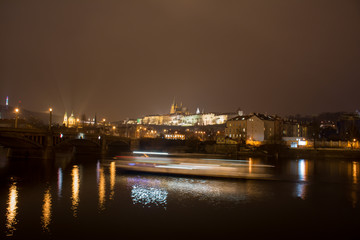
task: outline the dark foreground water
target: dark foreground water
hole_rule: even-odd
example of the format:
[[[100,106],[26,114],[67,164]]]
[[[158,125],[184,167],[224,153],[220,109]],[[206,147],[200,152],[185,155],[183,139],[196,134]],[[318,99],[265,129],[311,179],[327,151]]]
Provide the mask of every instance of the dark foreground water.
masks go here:
[[[359,239],[360,213],[359,207],[360,191],[360,163],[356,160],[335,159],[331,160],[319,160],[293,159],[278,161],[251,159],[253,163],[274,164],[273,173],[282,180],[235,180],[123,173],[115,168],[114,160],[98,159],[92,156],[78,156],[72,159],[59,157],[54,161],[35,159],[20,160],[16,159],[9,160],[3,157],[0,162],[0,239],[136,239],[205,239],[209,238],[234,239],[249,238],[260,239],[324,239],[330,237],[340,239]]]

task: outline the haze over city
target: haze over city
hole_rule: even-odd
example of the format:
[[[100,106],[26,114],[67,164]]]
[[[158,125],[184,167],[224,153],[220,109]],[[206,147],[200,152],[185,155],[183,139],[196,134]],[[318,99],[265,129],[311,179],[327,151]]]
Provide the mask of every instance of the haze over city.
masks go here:
[[[150,114],[164,114],[168,112],[174,97],[194,112],[198,106],[208,112],[229,112],[241,108],[246,112],[264,112],[281,115],[294,114],[313,114],[332,111],[354,111],[359,108],[360,65],[360,1],[221,1],[87,1],[0,1],[0,100],[2,105],[8,95],[12,106],[21,101],[21,107],[36,111],[47,111],[50,106],[54,108],[54,114],[63,115],[65,111],[81,114],[104,116],[112,120],[141,117]]]
[[[300,239],[359,239],[360,207],[360,0],[74,0],[1,0],[0,6],[0,239],[78,240],[83,239]]]

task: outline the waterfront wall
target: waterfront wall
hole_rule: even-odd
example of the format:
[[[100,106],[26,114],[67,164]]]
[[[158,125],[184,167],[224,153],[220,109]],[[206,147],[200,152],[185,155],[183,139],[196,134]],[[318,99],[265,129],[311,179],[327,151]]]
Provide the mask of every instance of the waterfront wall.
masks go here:
[[[318,148],[335,148],[352,149],[360,149],[360,146],[359,141],[315,141],[315,147]],[[309,147],[314,147],[314,142],[312,141],[310,142],[309,143]]]

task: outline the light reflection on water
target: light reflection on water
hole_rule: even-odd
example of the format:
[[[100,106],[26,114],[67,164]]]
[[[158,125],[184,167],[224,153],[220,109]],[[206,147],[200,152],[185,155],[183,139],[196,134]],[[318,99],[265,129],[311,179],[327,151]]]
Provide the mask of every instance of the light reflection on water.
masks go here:
[[[62,168],[58,168],[58,174],[57,172],[58,179],[57,183],[58,189],[58,197],[61,198],[62,196],[62,191],[63,177]]]
[[[198,179],[178,177],[150,176],[134,176],[130,175],[120,177],[125,180],[128,186],[131,190],[131,197],[133,204],[137,204],[146,207],[162,207],[166,209],[168,202],[168,197],[171,196],[178,201],[186,201],[190,199],[194,199],[216,205],[222,202],[227,202],[232,201],[237,202],[246,200],[249,196],[252,198],[260,198],[263,193],[251,182],[241,182],[210,179]]]
[[[50,191],[50,188],[49,188],[45,191],[44,196],[42,210],[42,216],[41,220],[43,229],[45,231],[49,231],[49,227],[51,220],[51,215],[52,199]]]
[[[166,209],[168,192],[163,188],[161,186],[161,182],[158,180],[151,179],[144,177],[134,177],[128,176],[126,178],[127,184],[131,189],[131,197],[133,204],[138,204],[144,207],[149,207],[153,206],[162,207]]]
[[[151,207],[152,206],[161,206],[165,208],[166,210],[168,192],[166,190],[158,188],[139,186],[141,185],[133,185],[132,188],[131,193],[131,197],[134,204],[140,204],[143,206]]]
[[[356,190],[356,185],[358,184],[359,172],[359,163],[355,161],[353,161],[352,164],[352,176],[353,184],[355,184],[355,186],[352,186],[351,191],[350,197],[352,202],[352,207],[355,208],[358,203],[358,194]]]
[[[17,219],[16,219],[18,212],[18,191],[17,186],[15,180],[11,185],[9,190],[8,199],[7,206],[8,204],[6,215],[6,220],[7,218],[6,225],[6,230],[7,228],[6,235],[11,237],[16,229],[15,225],[17,224]]]
[[[357,162],[353,161],[352,164],[352,171],[353,183],[356,184],[358,183],[359,166],[359,164]]]
[[[298,162],[298,172],[299,180],[302,181],[306,181],[308,176],[308,161],[303,159],[300,159]]]
[[[76,165],[73,166],[71,177],[72,175],[72,194],[71,198],[72,202],[72,206],[73,216],[76,217],[77,217],[78,212],[78,208],[80,199],[79,198],[80,184],[79,167]]]
[[[306,198],[307,183],[306,182],[308,179],[309,165],[308,160],[300,159],[298,161],[298,179],[301,181],[296,183],[296,195],[297,197],[302,199],[305,200]]]
[[[288,161],[282,166],[286,168],[286,174],[291,175],[286,181],[267,181],[200,178],[169,176],[159,175],[133,174],[116,171],[116,161],[109,161],[106,165],[102,162],[92,162],[85,165],[70,165],[66,168],[54,168],[52,181],[44,187],[44,184],[31,185],[33,195],[32,199],[36,199],[37,209],[37,221],[38,231],[42,233],[46,232],[52,234],[59,226],[59,219],[64,218],[82,224],[84,217],[89,215],[96,218],[100,212],[105,216],[117,215],[133,209],[152,208],[167,214],[175,209],[203,206],[210,210],[214,208],[222,209],[227,208],[239,209],[253,204],[259,206],[267,206],[266,202],[272,204],[278,200],[289,202],[289,206],[297,206],[292,202],[311,203],[305,205],[318,207],[319,197],[328,196],[327,201],[341,202],[337,200],[346,199],[346,205],[341,208],[352,207],[356,211],[359,206],[359,179],[360,167],[358,161],[328,162],[316,162],[312,160],[300,159]],[[27,223],[28,216],[24,217],[29,211],[21,207],[26,204],[28,199],[21,200],[19,205],[19,189],[25,192],[29,185],[22,185],[22,181],[11,180],[10,186],[5,187],[9,194],[4,194],[4,204],[7,197],[6,219],[1,226],[6,230],[1,232],[9,236],[18,235]],[[315,177],[327,176],[326,180],[334,176],[337,184],[333,185],[337,192],[328,187],[328,182],[323,183]],[[257,159],[249,159],[249,174],[254,171]],[[79,214],[80,204],[82,212],[87,214]],[[80,183],[82,189],[80,202]],[[304,201],[296,201],[297,197]],[[31,199],[32,205],[36,201]],[[96,165],[96,172],[93,170]],[[19,206],[21,211],[19,215]]]
[[[116,171],[116,168],[115,163],[113,160],[110,164],[110,196],[110,200],[113,200],[114,199],[115,189]]]
[[[104,170],[101,166],[99,170],[99,179],[98,188],[99,206],[99,210],[104,210],[105,208],[106,185],[105,180]]]

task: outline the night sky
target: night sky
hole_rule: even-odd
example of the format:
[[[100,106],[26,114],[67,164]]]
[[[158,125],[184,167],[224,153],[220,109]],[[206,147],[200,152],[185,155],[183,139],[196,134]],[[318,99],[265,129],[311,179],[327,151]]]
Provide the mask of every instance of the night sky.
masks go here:
[[[84,113],[89,117],[96,113],[99,118],[105,117],[113,121],[153,114],[167,114],[174,97],[193,112],[199,107],[207,112],[230,112],[240,108],[246,113],[255,112],[284,115],[299,113],[303,115],[340,111],[354,111],[360,107],[360,1],[300,0],[255,0],[243,1],[181,0],[113,1],[97,0],[60,0],[56,1],[2,0],[0,4],[0,100],[3,105],[8,95],[12,106],[21,101],[21,107],[35,111],[45,111],[52,105],[55,114],[63,115],[65,111],[79,115]]]

